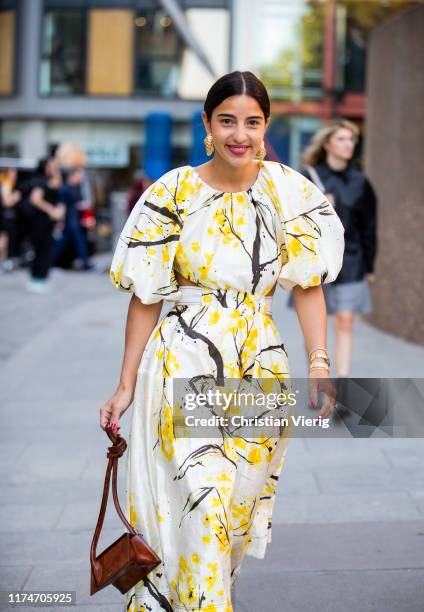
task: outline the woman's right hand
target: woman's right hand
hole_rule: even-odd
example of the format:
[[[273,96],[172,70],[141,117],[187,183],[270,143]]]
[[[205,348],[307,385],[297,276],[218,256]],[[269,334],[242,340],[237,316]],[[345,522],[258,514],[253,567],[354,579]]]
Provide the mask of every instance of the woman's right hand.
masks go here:
[[[118,389],[110,399],[101,406],[100,411],[100,426],[104,431],[108,425],[116,424],[116,430],[119,436],[119,428],[120,430],[119,420],[131,404],[133,400],[133,395],[130,391]]]

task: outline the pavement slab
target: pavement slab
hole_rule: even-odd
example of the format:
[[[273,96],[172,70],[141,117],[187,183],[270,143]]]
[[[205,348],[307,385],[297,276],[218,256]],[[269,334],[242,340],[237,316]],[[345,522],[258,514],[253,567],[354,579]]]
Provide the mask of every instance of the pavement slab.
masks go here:
[[[0,275],[2,338],[0,353],[0,417],[8,427],[0,446],[0,582],[1,588],[22,590],[67,589],[77,591],[77,611],[122,612],[124,597],[111,587],[89,597],[89,549],[99,509],[109,441],[98,425],[98,408],[114,392],[121,364],[128,296],[114,290],[105,273],[53,272],[54,293],[46,297],[25,292],[26,271]],[[368,439],[334,438],[291,438],[289,442],[285,465],[280,478],[274,510],[271,541],[262,560],[247,556],[235,587],[234,612],[316,612],[424,612],[424,439],[372,437]],[[423,377],[424,348],[377,330],[359,318],[355,323],[352,376]],[[301,332],[295,312],[286,307],[287,294],[278,288],[274,299],[273,316],[289,353],[292,376],[305,376],[306,365]],[[122,534],[122,526],[110,503],[99,545],[100,550]],[[331,315],[328,327],[330,358],[334,340]],[[122,434],[128,435],[129,413],[122,418]],[[397,354],[396,373],[391,372],[390,354]],[[119,488],[122,492],[124,463],[119,471]]]

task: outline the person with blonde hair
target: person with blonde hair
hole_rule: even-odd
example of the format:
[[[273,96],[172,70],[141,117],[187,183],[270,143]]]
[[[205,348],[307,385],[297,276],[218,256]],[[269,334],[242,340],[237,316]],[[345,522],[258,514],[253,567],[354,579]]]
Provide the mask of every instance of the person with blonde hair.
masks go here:
[[[353,322],[356,315],[372,312],[372,302],[369,290],[369,284],[375,281],[374,266],[377,250],[377,198],[370,182],[363,172],[353,165],[353,155],[360,133],[357,125],[345,119],[338,119],[316,131],[311,143],[305,150],[303,156],[303,175],[313,181],[333,205],[345,228],[345,248],[342,267],[340,272],[335,280],[323,286],[328,314],[335,314],[334,323],[336,340],[335,353],[335,367],[337,378],[348,377],[351,369],[353,338]],[[345,411],[339,410],[334,413],[333,418],[339,419]],[[290,295],[289,307],[296,303],[296,295]]]

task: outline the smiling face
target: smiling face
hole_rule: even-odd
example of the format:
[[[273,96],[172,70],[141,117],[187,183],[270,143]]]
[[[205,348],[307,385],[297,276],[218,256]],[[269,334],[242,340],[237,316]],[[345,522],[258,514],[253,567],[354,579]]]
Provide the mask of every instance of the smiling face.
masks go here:
[[[227,98],[213,109],[210,123],[204,111],[202,116],[207,134],[211,134],[213,138],[213,145],[215,149],[215,154],[231,166],[238,167],[250,164],[260,148],[264,138],[266,128],[269,122],[265,120],[264,114],[256,99],[247,95],[235,95]]]
[[[350,129],[341,127],[330,137],[324,147],[327,152],[337,158],[348,161],[352,158],[356,143],[356,138]]]

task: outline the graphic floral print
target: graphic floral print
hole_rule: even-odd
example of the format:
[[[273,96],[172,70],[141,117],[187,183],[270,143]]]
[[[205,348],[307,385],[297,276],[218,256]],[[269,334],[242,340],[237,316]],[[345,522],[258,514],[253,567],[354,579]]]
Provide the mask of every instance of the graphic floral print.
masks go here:
[[[163,301],[176,302],[154,328],[145,348],[138,372],[129,441],[126,480],[126,512],[131,523],[161,557],[163,563],[127,593],[126,611],[232,612],[231,589],[239,573],[244,554],[263,559],[272,531],[272,515],[278,479],[285,461],[289,428],[283,427],[278,437],[257,436],[249,439],[221,429],[219,438],[175,436],[173,380],[184,379],[197,391],[209,380],[219,385],[228,378],[248,381],[268,379],[270,384],[289,389],[290,375],[287,351],[263,299],[277,283],[287,290],[297,284],[305,288],[335,280],[343,262],[343,227],[332,206],[315,185],[287,165],[260,161],[258,179],[249,190],[228,194],[208,186],[190,165],[174,169],[159,179],[141,196],[122,230],[111,265],[110,276],[117,289],[135,293],[145,305]],[[179,303],[183,293],[176,280],[174,269],[201,289],[198,303]]]

